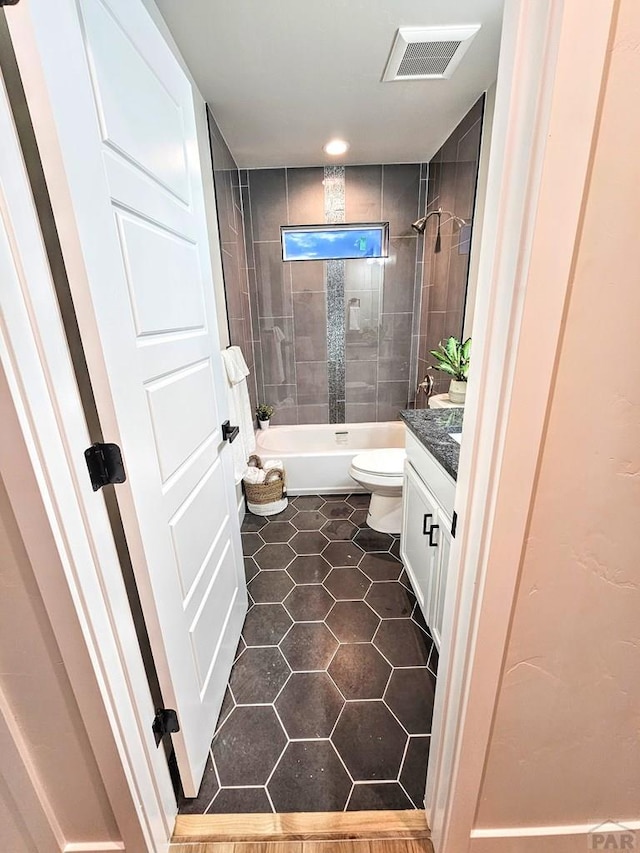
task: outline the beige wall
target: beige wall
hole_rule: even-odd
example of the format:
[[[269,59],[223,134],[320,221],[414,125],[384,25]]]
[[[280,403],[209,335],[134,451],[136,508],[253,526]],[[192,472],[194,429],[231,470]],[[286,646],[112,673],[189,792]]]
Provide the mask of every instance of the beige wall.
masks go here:
[[[64,837],[67,841],[99,842],[120,837],[80,714],[3,484],[0,479],[0,688],[10,716],[17,721],[39,788],[48,799]],[[33,850],[11,800],[11,791],[0,781],[0,850],[15,853]]]
[[[640,263],[637,248],[640,219],[640,111],[637,104],[637,82],[640,78],[640,4],[635,0],[621,0],[586,200],[556,378],[499,697],[476,822],[482,828],[575,824],[640,818],[640,466],[640,359],[636,350],[640,327]],[[562,197],[553,215],[562,229]]]

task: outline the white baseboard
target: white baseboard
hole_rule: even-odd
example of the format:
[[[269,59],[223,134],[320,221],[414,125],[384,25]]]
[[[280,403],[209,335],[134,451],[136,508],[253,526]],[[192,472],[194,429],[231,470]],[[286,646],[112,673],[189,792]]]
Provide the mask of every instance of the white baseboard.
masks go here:
[[[622,820],[619,824],[607,819],[603,822],[596,819],[592,823],[586,824],[556,825],[533,827],[494,828],[472,830],[469,853],[550,853],[586,853],[591,850],[619,850],[640,851],[640,820]],[[627,841],[625,846],[620,833],[629,832],[633,838]],[[598,832],[600,837],[593,836],[593,832]]]
[[[123,853],[125,849],[124,843],[120,842],[79,842],[66,844],[62,853]]]

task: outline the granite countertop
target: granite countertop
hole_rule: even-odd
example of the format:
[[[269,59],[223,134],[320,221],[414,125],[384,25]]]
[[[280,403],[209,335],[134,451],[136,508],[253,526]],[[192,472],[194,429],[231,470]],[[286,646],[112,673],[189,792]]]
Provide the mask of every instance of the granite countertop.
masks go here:
[[[451,408],[447,409],[426,409],[401,411],[400,416],[414,435],[453,479],[457,479],[460,445],[448,434],[461,432],[464,412],[464,408]]]

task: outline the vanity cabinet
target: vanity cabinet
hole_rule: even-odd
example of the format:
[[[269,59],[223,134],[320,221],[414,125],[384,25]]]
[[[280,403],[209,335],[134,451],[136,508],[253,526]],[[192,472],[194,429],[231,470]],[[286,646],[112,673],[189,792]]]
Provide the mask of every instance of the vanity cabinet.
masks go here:
[[[407,460],[404,478],[403,501],[403,520],[401,540],[401,556],[416,593],[420,606],[439,650],[440,645],[447,585],[455,486],[455,482],[417,440],[408,432],[407,437]]]

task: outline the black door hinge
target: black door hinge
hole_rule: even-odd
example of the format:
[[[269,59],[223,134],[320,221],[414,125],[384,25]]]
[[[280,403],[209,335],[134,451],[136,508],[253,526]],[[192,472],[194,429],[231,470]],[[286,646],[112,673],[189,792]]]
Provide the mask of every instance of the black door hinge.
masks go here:
[[[157,747],[165,735],[180,732],[180,727],[176,711],[172,709],[167,709],[161,708],[157,710],[153,721],[152,728],[155,738]]]
[[[95,443],[86,450],[84,454],[94,492],[109,484],[118,484],[127,481],[120,449],[115,443]]]
[[[458,516],[456,511],[454,511],[453,514],[451,526],[451,534],[454,539],[456,534]]]

